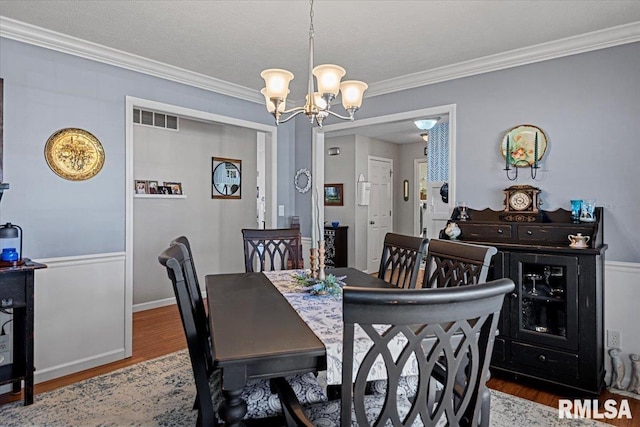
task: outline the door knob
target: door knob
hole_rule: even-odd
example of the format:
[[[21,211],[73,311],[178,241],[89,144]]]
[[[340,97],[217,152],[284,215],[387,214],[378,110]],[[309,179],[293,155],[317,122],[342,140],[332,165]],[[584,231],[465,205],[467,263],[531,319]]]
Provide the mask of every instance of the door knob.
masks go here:
[[[375,223],[375,221],[370,221],[370,225],[374,225]]]

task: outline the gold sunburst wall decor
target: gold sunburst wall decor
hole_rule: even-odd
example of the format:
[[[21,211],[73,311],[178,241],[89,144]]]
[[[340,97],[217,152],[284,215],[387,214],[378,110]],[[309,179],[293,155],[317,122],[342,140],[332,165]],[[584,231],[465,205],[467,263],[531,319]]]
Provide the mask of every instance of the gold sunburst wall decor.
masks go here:
[[[86,180],[91,178],[100,172],[104,164],[105,158],[104,149],[98,139],[91,133],[82,129],[74,128],[66,128],[57,131],[49,137],[45,146],[45,158],[51,170],[64,179],[73,180]]]

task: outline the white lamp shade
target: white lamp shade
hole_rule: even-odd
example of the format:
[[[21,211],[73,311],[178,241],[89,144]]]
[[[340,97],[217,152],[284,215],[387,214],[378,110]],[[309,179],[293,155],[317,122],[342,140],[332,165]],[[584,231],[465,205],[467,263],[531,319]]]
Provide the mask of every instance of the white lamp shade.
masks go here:
[[[263,88],[260,92],[264,95],[265,99],[265,104],[267,109],[269,113],[273,113],[275,110],[275,105],[267,95],[266,88]],[[284,112],[286,108],[285,106],[286,102],[286,96],[279,105],[278,110],[280,112]],[[287,90],[287,95],[289,94],[290,90]]]
[[[324,98],[323,99],[319,92],[315,92],[313,93],[314,99],[314,104],[321,110],[322,110],[326,109],[327,105],[327,103]],[[309,97],[308,93],[305,97],[305,101],[309,102]]]
[[[361,81],[356,81],[352,80],[350,81],[345,81],[340,85],[340,89],[342,93],[342,105],[346,110],[354,108],[361,108],[364,91],[368,88],[367,84]]]
[[[312,73],[316,77],[318,92],[323,95],[326,94],[333,94],[333,96],[337,96],[340,89],[340,82],[342,78],[346,73],[345,69],[339,66],[332,64],[322,64],[324,65],[319,65],[313,68]]]
[[[414,123],[418,129],[423,130],[428,130],[434,127],[437,123],[439,119],[439,116],[438,118],[434,118],[424,119],[415,120]]]
[[[294,75],[289,71],[281,69],[268,69],[261,72],[261,77],[265,80],[266,98],[280,98],[284,100],[287,96],[289,92],[288,86],[290,81],[294,78]]]

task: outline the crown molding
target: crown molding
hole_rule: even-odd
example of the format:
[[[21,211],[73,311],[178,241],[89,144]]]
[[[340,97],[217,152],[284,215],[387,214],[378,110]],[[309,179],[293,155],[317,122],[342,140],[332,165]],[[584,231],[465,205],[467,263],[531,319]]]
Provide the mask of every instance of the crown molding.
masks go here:
[[[640,22],[628,24],[545,43],[488,56],[447,66],[407,75],[370,84],[364,97],[370,97],[470,76],[544,61],[606,48],[640,41]]]
[[[170,65],[84,40],[66,35],[5,17],[0,16],[0,36],[33,45],[96,61],[199,88],[241,99],[262,104],[265,100],[259,91]]]
[[[587,52],[640,41],[640,21],[624,25],[501,53],[455,64],[372,83],[365,94],[365,98],[391,93],[446,81]],[[265,101],[259,91],[118,50],[4,17],[0,15],[0,36],[127,69],[248,101],[261,104]],[[295,106],[299,103],[295,101],[287,100]]]

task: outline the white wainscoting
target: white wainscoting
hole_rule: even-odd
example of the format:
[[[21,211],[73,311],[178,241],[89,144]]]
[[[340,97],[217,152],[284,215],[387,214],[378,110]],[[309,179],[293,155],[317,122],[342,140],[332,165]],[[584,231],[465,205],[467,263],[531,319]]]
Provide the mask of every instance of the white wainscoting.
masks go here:
[[[36,270],[35,275],[35,383],[41,382],[125,358],[125,340],[132,335],[125,330],[127,309],[125,286],[125,252],[36,260],[47,265],[46,269]]]
[[[640,263],[632,263],[612,261],[606,261],[605,266],[605,284],[604,288],[605,300],[605,366],[607,373],[606,377],[608,382],[611,372],[611,360],[607,352],[607,330],[612,330],[620,332],[620,341],[621,355],[625,365],[625,380],[622,385],[627,387],[631,369],[629,354],[633,353],[640,354],[640,325],[638,313],[640,306]]]
[[[122,359],[125,355],[126,325],[126,303],[124,265],[125,253],[111,253],[94,255],[36,260],[47,264],[49,268],[36,271],[35,294],[35,346],[36,382],[40,382]],[[640,353],[640,325],[637,321],[640,296],[640,263],[627,263],[610,261],[605,264],[605,329],[620,331],[622,352],[628,379],[630,371],[629,353]],[[305,266],[309,265],[310,238],[302,238]],[[138,309],[171,304],[173,300],[149,302],[139,305]],[[610,370],[609,356],[605,355],[607,374],[608,379]]]

